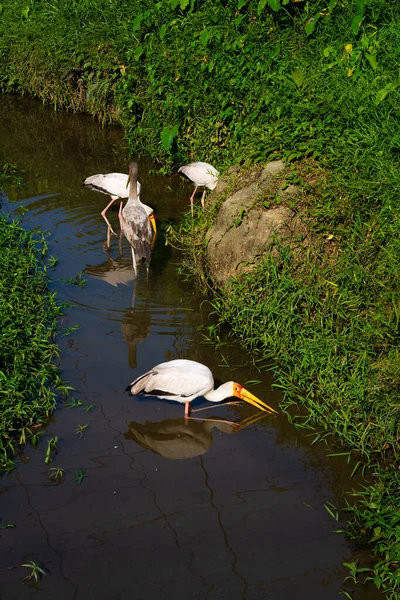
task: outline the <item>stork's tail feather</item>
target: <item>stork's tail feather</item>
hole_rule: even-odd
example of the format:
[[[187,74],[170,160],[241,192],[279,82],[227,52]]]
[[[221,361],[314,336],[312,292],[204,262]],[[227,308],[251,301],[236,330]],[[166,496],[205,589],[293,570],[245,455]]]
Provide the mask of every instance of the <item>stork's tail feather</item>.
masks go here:
[[[151,250],[152,252],[151,245],[147,241],[141,240],[136,240],[134,246],[135,254],[138,260],[142,260],[147,261],[150,259],[151,255]]]
[[[132,396],[136,395],[142,392],[151,378],[156,372],[154,371],[149,371],[138,378],[128,385],[125,391],[129,392],[129,395]]]

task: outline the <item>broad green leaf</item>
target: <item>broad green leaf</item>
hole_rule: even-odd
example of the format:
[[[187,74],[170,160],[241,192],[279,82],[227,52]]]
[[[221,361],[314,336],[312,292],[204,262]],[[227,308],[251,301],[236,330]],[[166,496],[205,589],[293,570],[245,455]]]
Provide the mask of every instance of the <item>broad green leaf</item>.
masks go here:
[[[351,26],[353,34],[356,35],[358,34],[360,27],[361,24],[363,20],[364,16],[363,14],[358,14],[353,18]]]
[[[179,6],[180,0],[171,0],[171,6],[173,9],[177,8],[178,4]]]
[[[370,64],[373,70],[375,70],[377,67],[377,54],[370,54],[366,53],[366,57]]]
[[[137,31],[139,29],[142,22],[143,21],[147,19],[150,15],[150,11],[145,11],[144,13],[140,13],[140,14],[136,16],[132,23],[132,27],[133,31]]]
[[[206,46],[211,36],[211,32],[208,30],[206,29],[202,31],[200,35],[200,40],[203,46]]]
[[[241,23],[246,16],[246,14],[240,14],[235,18],[234,23],[235,27],[239,27]]]
[[[357,15],[361,15],[360,14],[363,16],[365,12],[366,2],[366,0],[356,0],[355,2],[355,6]]]
[[[241,8],[247,4],[248,0],[238,0],[237,10],[241,10]]]
[[[257,7],[257,12],[258,16],[260,16],[266,5],[268,1],[269,0],[260,0]]]
[[[331,12],[332,12],[332,10],[336,7],[338,0],[330,0],[328,7],[328,11]]]
[[[162,40],[164,39],[167,28],[167,24],[165,22],[161,27],[159,33],[161,41]]]
[[[185,10],[189,4],[189,1],[191,0],[180,0],[180,6],[181,10]]]
[[[397,88],[397,85],[393,83],[389,83],[377,93],[375,100],[375,106],[377,106],[385,99],[387,95],[395,89]]]
[[[173,141],[174,138],[179,128],[179,125],[175,125],[173,126],[168,126],[164,128],[161,134],[161,139],[162,145],[165,150],[169,151],[172,145]]]
[[[298,89],[301,88],[302,85],[304,81],[304,74],[302,70],[301,69],[297,69],[291,73],[291,75]]]
[[[281,6],[280,5],[280,0],[268,0],[270,6],[272,10],[276,12],[280,10]]]
[[[305,30],[307,35],[311,35],[313,32],[318,21],[320,17],[319,13],[318,13],[308,21],[306,25]]]

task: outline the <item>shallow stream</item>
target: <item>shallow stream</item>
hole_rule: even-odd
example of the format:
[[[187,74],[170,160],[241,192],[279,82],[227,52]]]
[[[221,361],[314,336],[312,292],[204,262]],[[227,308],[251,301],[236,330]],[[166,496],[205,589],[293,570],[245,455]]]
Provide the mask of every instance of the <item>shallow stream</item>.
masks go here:
[[[200,414],[205,420],[185,423],[181,404],[131,397],[123,391],[129,382],[159,362],[175,358],[191,358],[207,364],[218,380],[263,381],[245,386],[270,405],[278,407],[279,393],[271,390],[271,379],[248,365],[249,357],[232,342],[217,350],[205,342],[199,325],[212,323],[207,302],[178,273],[182,257],[158,237],[148,275],[143,267],[134,282],[130,251],[126,245],[120,258],[115,237],[110,254],[103,249],[107,229],[100,215],[109,198],[80,186],[87,175],[117,171],[127,173],[128,158],[119,128],[103,129],[88,117],[57,112],[30,99],[4,97],[0,99],[0,160],[15,162],[26,170],[27,184],[11,192],[3,210],[12,213],[22,206],[28,209],[22,220],[24,227],[48,229],[50,254],[58,259],[57,267],[49,270],[61,301],[71,302],[63,326],[80,326],[71,336],[60,338],[62,376],[74,389],[70,401],[80,406],[59,405],[37,448],[25,447],[17,458],[17,468],[0,481],[1,520],[16,527],[0,530],[0,599],[19,599],[178,599],[281,600],[338,598],[347,572],[342,563],[366,557],[334,530],[340,527],[327,512],[323,504],[343,505],[343,490],[352,488],[351,469],[344,457],[328,458],[324,447],[310,444],[312,439],[295,430],[283,416],[260,415],[251,406],[216,406]],[[139,179],[143,185],[141,199],[155,209],[159,229],[188,209],[192,187],[178,176],[148,175],[154,164],[139,158]],[[37,585],[22,583],[29,570],[20,565],[32,560],[44,566],[47,574]],[[345,585],[354,598],[365,600],[379,597],[375,589]],[[58,436],[57,452],[48,466],[44,462],[48,439]],[[53,483],[49,477],[52,466],[66,469],[62,483]],[[82,287],[63,281],[82,272],[87,283]],[[117,210],[109,210],[110,220],[118,227]],[[241,423],[241,428],[218,422],[223,419]],[[80,483],[74,480],[79,469],[86,475]],[[207,406],[199,400],[193,408]]]

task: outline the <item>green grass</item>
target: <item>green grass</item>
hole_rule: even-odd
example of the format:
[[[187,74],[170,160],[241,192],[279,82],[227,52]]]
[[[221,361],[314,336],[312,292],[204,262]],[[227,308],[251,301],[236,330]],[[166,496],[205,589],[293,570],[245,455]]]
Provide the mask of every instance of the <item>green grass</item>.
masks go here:
[[[40,435],[40,427],[55,408],[58,393],[67,394],[67,389],[59,377],[58,366],[59,349],[55,341],[58,319],[63,309],[56,303],[56,294],[49,291],[46,270],[43,261],[47,251],[47,245],[44,234],[25,231],[16,220],[10,221],[5,215],[0,214],[0,432],[0,471],[8,471],[14,467],[13,458],[17,444],[24,444],[29,440],[35,443]],[[3,181],[10,183],[9,178],[0,177],[0,186]]]

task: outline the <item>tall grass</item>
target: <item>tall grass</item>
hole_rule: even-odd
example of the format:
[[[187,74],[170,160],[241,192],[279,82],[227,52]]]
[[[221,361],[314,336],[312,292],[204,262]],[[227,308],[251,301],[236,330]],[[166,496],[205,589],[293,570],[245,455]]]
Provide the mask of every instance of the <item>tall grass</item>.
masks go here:
[[[35,442],[40,434],[40,426],[53,410],[59,393],[66,393],[67,389],[60,379],[57,364],[59,353],[55,340],[58,318],[63,310],[56,302],[55,293],[50,293],[43,260],[46,254],[47,246],[44,234],[34,234],[26,231],[15,221],[10,221],[5,215],[0,213],[0,471],[6,471],[13,468],[13,458],[17,444],[23,444],[28,440]],[[4,170],[0,175],[0,188],[2,181],[10,182],[10,169],[4,177]]]

